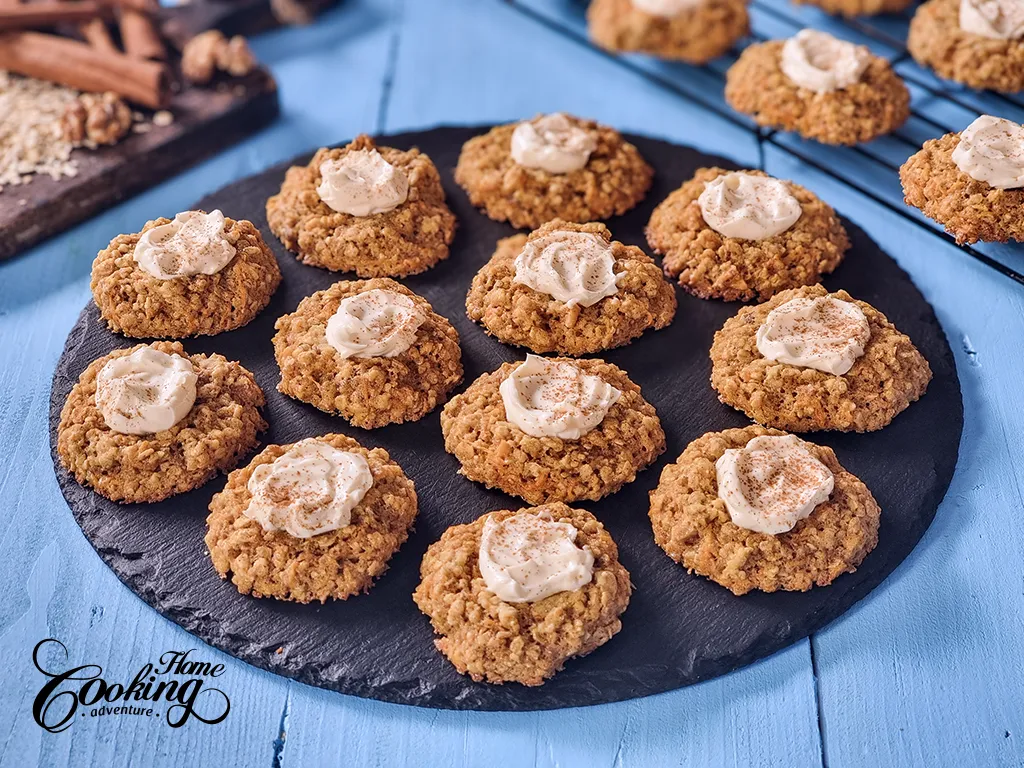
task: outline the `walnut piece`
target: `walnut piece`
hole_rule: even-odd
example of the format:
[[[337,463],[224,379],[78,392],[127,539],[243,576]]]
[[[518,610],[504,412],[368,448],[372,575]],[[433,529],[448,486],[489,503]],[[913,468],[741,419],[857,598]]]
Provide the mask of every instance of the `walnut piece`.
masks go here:
[[[87,93],[81,95],[67,107],[61,119],[61,129],[64,140],[77,145],[89,142],[98,145],[114,145],[129,132],[133,121],[131,109],[117,94],[109,91],[101,94]]]
[[[202,85],[210,82],[218,69],[236,77],[247,75],[256,67],[257,63],[244,37],[236,35],[229,40],[218,30],[209,30],[195,36],[186,43],[182,53],[181,67],[183,76],[192,83]]]

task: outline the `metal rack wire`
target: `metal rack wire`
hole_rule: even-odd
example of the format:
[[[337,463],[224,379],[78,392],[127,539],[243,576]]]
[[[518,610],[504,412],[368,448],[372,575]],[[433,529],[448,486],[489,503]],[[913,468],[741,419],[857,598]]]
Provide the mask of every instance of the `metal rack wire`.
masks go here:
[[[630,57],[617,56],[592,45],[583,26],[570,26],[539,11],[520,0],[505,0],[511,7],[553,31],[612,60],[680,98],[704,108],[756,136],[762,168],[764,164],[764,147],[769,145],[862,194],[908,221],[955,245],[956,241],[952,236],[899,200],[895,201],[878,192],[864,180],[839,173],[775,130],[759,127],[748,118],[735,112],[723,103],[718,103],[700,88],[690,88],[652,69],[639,65]],[[857,33],[896,52],[889,60],[908,85],[936,99],[977,115],[981,108],[941,87],[928,82],[928,74],[917,72],[904,41],[860,19],[846,19],[840,22]],[[850,152],[897,179],[899,166],[871,144],[834,150]],[[972,246],[958,245],[960,251],[988,267],[1024,286],[1024,274]],[[793,33],[804,25],[764,0],[752,0],[751,10],[792,28]],[[724,88],[726,70],[736,58],[735,53],[704,66],[688,68],[711,76]],[[962,130],[963,125],[953,125],[912,108],[911,118],[929,126],[937,135]],[[920,149],[920,142],[900,130],[888,136],[906,147],[906,157]],[[984,94],[986,98],[1024,112],[1024,101],[998,94]],[[770,38],[755,31],[750,36],[751,41],[762,42]],[[581,14],[587,2],[578,0]],[[909,22],[909,16],[904,15],[901,20]]]

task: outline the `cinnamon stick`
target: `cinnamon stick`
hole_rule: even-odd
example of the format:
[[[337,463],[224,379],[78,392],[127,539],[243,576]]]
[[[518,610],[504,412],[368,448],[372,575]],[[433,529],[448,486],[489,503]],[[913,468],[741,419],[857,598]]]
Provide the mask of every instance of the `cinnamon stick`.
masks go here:
[[[85,43],[39,32],[7,32],[0,35],[0,68],[23,75],[56,82],[72,88],[90,92],[112,91],[135,103],[152,108],[160,108],[166,104],[168,93],[168,72],[166,66],[157,62],[135,59],[120,53],[99,50]]]
[[[130,8],[123,8],[120,13],[119,24],[122,43],[128,56],[139,59],[147,59],[162,60],[166,58],[167,52],[150,18],[141,12]]]
[[[55,2],[51,1],[27,3],[0,7],[0,31],[16,29],[28,29],[53,26],[60,23],[85,21],[99,16],[103,8],[94,0],[68,0],[64,2]]]
[[[115,44],[105,22],[101,19],[97,18],[85,23],[79,27],[79,30],[86,41],[93,47],[101,51],[114,52],[120,52]]]

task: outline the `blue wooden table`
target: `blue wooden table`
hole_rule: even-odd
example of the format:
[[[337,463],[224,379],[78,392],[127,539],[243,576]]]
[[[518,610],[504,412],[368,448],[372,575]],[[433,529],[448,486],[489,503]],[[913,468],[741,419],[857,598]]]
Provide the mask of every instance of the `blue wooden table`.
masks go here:
[[[901,162],[912,150],[908,142],[885,138],[861,150],[824,150],[779,135],[760,142],[744,124],[721,113],[721,67],[698,70],[636,58],[614,59],[581,44],[581,6],[571,0],[346,0],[314,27],[274,32],[255,41],[255,49],[280,82],[283,116],[273,127],[202,165],[0,266],[0,543],[0,764],[7,766],[173,766],[197,763],[220,766],[410,765],[595,766],[1020,766],[1024,765],[1024,439],[1024,288],[981,262],[984,258],[1024,271],[1024,248],[999,246],[966,252],[903,213],[897,182],[885,163]],[[946,499],[919,547],[882,587],[831,627],[756,665],[688,689],[616,705],[529,714],[452,713],[388,705],[320,691],[254,669],[203,645],[150,609],[117,581],[84,539],[59,493],[52,471],[46,422],[50,377],[69,329],[89,297],[88,276],[94,254],[119,232],[136,231],[149,218],[181,211],[207,192],[302,151],[367,132],[391,132],[440,124],[507,121],[557,109],[589,116],[626,130],[686,143],[808,186],[870,233],[906,268],[935,307],[954,351],[964,392],[966,422],[959,465]],[[29,659],[33,645],[45,636],[64,639],[73,664],[95,663],[122,677],[166,650],[193,648],[227,666],[221,687],[231,696],[232,713],[217,727],[193,722],[178,730],[132,717],[85,718],[57,736],[42,731],[31,719],[31,703],[43,680]],[[917,113],[903,134],[916,141],[967,125],[975,108],[1022,120],[1024,109],[965,91],[944,99],[920,71],[912,89]],[[770,37],[791,34],[802,22],[829,29],[836,23],[812,10],[793,10],[781,0],[755,2],[755,30]],[[886,37],[867,30],[867,42],[888,54]],[[900,35],[906,24],[898,19],[872,28]]]

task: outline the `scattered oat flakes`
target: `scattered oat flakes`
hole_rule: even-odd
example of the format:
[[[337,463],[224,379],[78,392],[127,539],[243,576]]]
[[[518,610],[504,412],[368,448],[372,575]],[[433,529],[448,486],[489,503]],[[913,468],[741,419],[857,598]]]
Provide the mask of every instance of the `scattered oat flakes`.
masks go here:
[[[74,90],[39,80],[17,76],[0,70],[0,193],[4,187],[27,183],[35,173],[44,173],[55,179],[76,175],[76,166],[70,155],[73,146],[60,135],[60,117],[79,94]]]

